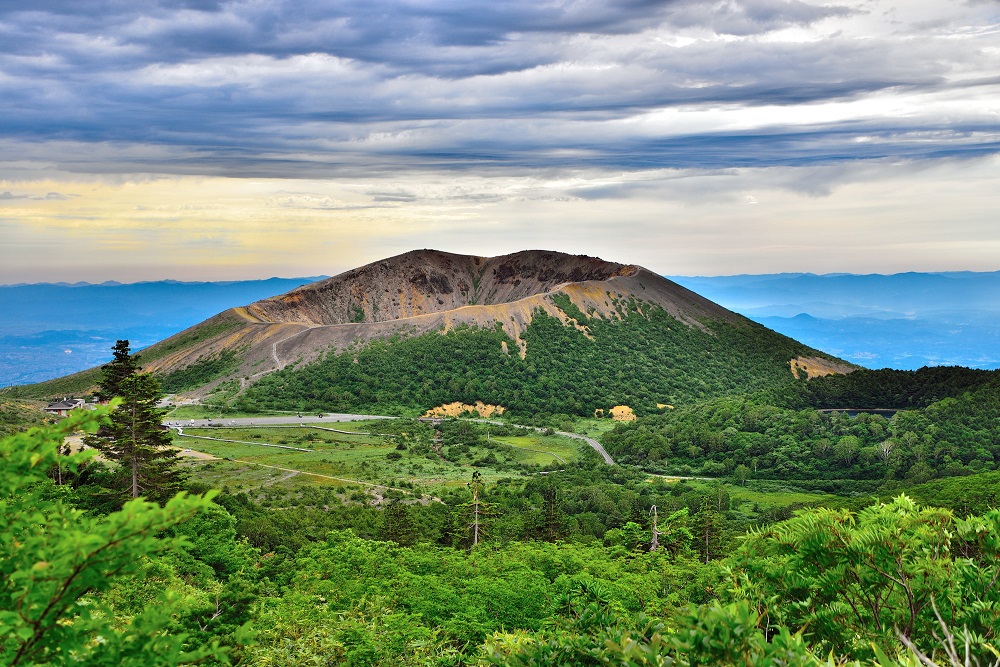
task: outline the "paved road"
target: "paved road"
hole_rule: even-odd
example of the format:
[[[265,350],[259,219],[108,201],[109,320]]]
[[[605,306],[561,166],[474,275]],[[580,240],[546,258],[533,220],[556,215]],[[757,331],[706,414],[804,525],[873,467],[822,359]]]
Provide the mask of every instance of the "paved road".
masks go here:
[[[198,435],[184,434],[183,427],[175,426],[178,435],[186,438],[207,440],[214,441],[231,443],[292,450],[304,452],[311,452],[315,450],[284,445],[260,442],[255,442],[232,440]]]
[[[615,465],[615,461],[612,458],[598,441],[592,438],[578,434],[560,431],[556,431],[557,434],[568,437],[583,440],[602,456],[606,464],[611,465]]]

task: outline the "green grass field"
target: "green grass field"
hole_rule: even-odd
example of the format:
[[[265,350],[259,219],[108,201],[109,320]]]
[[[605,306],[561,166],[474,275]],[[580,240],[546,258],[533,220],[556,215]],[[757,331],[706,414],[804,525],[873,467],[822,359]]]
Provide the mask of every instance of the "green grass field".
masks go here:
[[[227,460],[206,460],[184,459],[183,466],[195,480],[208,487],[221,489],[227,492],[245,491],[259,496],[268,492],[279,492],[283,495],[293,495],[304,488],[327,487],[339,492],[347,493],[364,488],[360,485],[301,473],[266,467],[256,464]]]
[[[606,418],[602,419],[590,418],[577,418],[574,423],[574,427],[573,432],[588,436],[599,440],[601,435],[612,429],[620,423],[612,419]]]
[[[579,448],[586,445],[580,441],[562,436],[544,436],[536,435],[492,437],[493,441],[507,445],[517,450],[515,454],[518,458],[518,463],[544,465],[568,462],[579,457]]]
[[[728,489],[734,505],[739,506],[746,504],[756,505],[764,509],[770,509],[802,504],[826,503],[838,500],[837,496],[821,493],[814,493],[787,491],[771,491],[767,492],[754,490],[743,486],[731,485]]]
[[[303,486],[343,487],[348,491],[380,485],[418,494],[434,495],[446,488],[466,485],[477,469],[488,484],[499,479],[526,475],[546,466],[560,465],[580,457],[583,442],[562,436],[548,436],[531,431],[515,436],[493,436],[476,444],[453,443],[444,447],[432,439],[430,427],[380,421],[338,423],[332,428],[353,433],[334,432],[318,425],[184,428],[184,435],[174,435],[174,445],[216,458],[212,459],[186,457],[185,464],[193,480],[215,488],[226,488],[232,491],[288,490]]]
[[[475,425],[479,438],[445,444],[436,438],[436,427],[407,420],[375,420],[325,424],[242,427],[216,426],[184,429],[184,436],[174,436],[176,446],[216,458],[212,459],[184,459],[193,480],[212,488],[249,492],[265,503],[270,498],[282,506],[319,489],[344,501],[370,502],[389,492],[428,498],[438,497],[448,489],[466,486],[476,470],[490,486],[500,479],[532,475],[544,469],[559,468],[591,451],[581,440],[524,429],[513,435],[486,435],[490,427]],[[726,484],[733,508],[750,515],[792,506],[829,502],[836,499],[826,494],[785,490],[765,491],[750,487]],[[693,489],[708,492],[717,482],[693,479],[685,483]],[[604,427],[610,420],[595,420],[581,429],[593,433],[597,426]],[[671,484],[678,481],[651,476],[650,483]]]

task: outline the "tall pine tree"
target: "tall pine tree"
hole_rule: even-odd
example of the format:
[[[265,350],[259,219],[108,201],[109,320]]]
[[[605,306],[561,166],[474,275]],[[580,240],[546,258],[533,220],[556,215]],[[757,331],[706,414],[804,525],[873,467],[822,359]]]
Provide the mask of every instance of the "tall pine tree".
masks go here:
[[[557,488],[551,477],[542,491],[543,503],[542,513],[543,521],[543,539],[549,542],[554,542],[562,536],[563,532],[563,525],[564,517],[558,505]]]
[[[476,546],[487,537],[487,528],[490,520],[497,515],[492,505],[483,501],[482,496],[485,490],[485,484],[482,479],[480,471],[473,471],[472,481],[467,485],[472,494],[471,501],[457,506],[453,512],[452,537],[454,546],[467,548]]]
[[[694,534],[696,538],[697,549],[701,554],[706,564],[712,559],[722,556],[725,531],[725,518],[719,508],[719,501],[717,497],[707,495],[702,498],[702,504],[694,519]]]
[[[122,382],[128,377],[138,373],[141,369],[139,362],[139,355],[132,355],[130,351],[130,341],[126,339],[117,341],[111,349],[113,353],[113,360],[101,367],[102,373],[102,378],[97,395],[98,400],[106,402],[117,396],[122,396]]]
[[[411,546],[417,541],[412,520],[410,516],[408,506],[397,498],[390,501],[383,511],[383,519],[384,523],[383,534],[385,539],[396,543],[402,546]]]
[[[95,434],[86,436],[83,443],[100,451],[102,458],[117,465],[113,477],[113,491],[122,501],[140,496],[163,503],[183,488],[185,477],[177,467],[177,452],[173,448],[170,433],[162,428],[163,410],[157,409],[157,403],[162,396],[158,382],[150,373],[140,373],[137,358],[129,355],[129,340],[119,340],[113,349],[115,356],[114,360],[102,367],[103,376],[98,396],[104,400],[119,396],[123,401],[109,416],[108,422]]]

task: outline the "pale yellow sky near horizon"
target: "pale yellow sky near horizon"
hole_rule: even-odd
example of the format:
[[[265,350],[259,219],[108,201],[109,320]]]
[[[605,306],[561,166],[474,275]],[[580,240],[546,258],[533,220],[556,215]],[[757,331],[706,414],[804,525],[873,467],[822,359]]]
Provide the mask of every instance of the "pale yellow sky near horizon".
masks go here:
[[[0,284],[47,281],[226,280],[332,274],[418,247],[488,256],[535,248],[598,256],[672,275],[796,272],[892,273],[905,271],[1000,270],[997,185],[1000,181],[1000,3],[975,0],[771,0],[639,2],[515,0],[496,7],[383,0],[334,3],[259,1],[219,3],[35,3],[28,12],[16,2],[0,6]],[[393,16],[391,27],[373,16]]]
[[[879,161],[822,166],[704,171],[663,170],[614,173],[594,170],[557,174],[535,171],[519,177],[462,174],[326,179],[265,179],[177,176],[99,177],[57,173],[43,180],[0,180],[0,284],[54,281],[226,280],[332,274],[418,247],[489,256],[533,248],[587,254],[646,267],[663,274],[686,275],[791,272],[895,273],[905,271],[1000,270],[1000,227],[996,220],[1000,157],[916,163]]]

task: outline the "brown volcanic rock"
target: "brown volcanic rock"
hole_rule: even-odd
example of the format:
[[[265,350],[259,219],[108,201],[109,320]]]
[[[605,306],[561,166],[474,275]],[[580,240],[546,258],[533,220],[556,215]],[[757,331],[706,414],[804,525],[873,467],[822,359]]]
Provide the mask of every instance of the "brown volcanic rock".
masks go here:
[[[601,281],[635,272],[635,268],[585,256],[576,256],[544,251],[528,251],[492,258],[466,256],[430,250],[418,250],[372,263],[336,276],[251,305],[247,309],[248,314],[265,322],[298,322],[314,325],[385,322],[451,310],[471,305],[492,305],[508,303],[551,291],[559,285],[570,282]]]
[[[418,250],[382,260],[244,307],[231,309],[143,351],[146,369],[166,374],[228,350],[236,352],[242,363],[229,377],[241,377],[241,383],[296,361],[309,363],[327,352],[398,334],[415,335],[466,326],[493,328],[499,324],[521,349],[509,351],[525,355],[525,344],[519,337],[540,310],[589,335],[586,324],[575,321],[558,307],[552,297],[561,293],[591,318],[620,319],[619,302],[632,300],[661,307],[672,317],[691,326],[704,328],[703,320],[746,322],[744,318],[642,267],[547,251],[527,251],[491,258],[467,256],[429,250]],[[218,380],[191,394],[202,395],[214,387]]]

